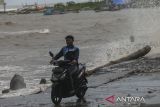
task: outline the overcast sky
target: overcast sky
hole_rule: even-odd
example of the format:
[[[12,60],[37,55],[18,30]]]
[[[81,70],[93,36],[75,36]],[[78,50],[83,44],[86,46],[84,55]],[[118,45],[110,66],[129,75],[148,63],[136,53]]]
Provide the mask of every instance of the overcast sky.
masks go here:
[[[90,1],[88,0],[6,0],[4,1],[8,4],[6,5],[21,5],[26,3],[29,4],[34,4],[36,2],[40,4],[45,4],[45,2],[48,3],[54,3],[65,2],[72,1],[79,2]]]

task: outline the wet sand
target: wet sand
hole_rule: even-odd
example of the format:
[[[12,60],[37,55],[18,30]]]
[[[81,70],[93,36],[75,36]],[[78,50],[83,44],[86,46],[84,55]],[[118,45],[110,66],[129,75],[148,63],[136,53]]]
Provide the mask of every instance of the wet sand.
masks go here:
[[[50,97],[51,88],[47,89],[46,91],[39,94],[37,94],[25,96],[14,97],[5,99],[0,99],[0,103],[2,107],[151,107],[149,106],[159,107],[159,97],[160,87],[159,83],[160,81],[159,77],[160,73],[159,70],[160,56],[156,56],[156,58],[142,58],[138,60],[131,61],[118,64],[108,67],[100,69],[97,73],[88,78],[89,82],[89,88],[85,96],[85,100],[80,102],[78,100],[76,97],[65,98],[61,103],[61,105],[57,106],[54,105],[51,100]],[[145,102],[134,103],[128,104],[129,103],[116,102],[113,104],[105,100],[108,97],[113,95],[117,97],[123,96],[143,97],[145,100]]]

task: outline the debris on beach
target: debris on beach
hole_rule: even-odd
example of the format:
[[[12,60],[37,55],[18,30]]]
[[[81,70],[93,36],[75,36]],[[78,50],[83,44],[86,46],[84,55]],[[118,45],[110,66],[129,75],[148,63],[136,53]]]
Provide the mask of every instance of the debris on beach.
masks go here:
[[[16,24],[15,23],[11,21],[8,21],[4,22],[0,22],[0,25],[4,25],[9,26]]]
[[[6,25],[13,25],[14,23],[10,21],[6,22],[3,23]]]
[[[10,92],[10,89],[4,89],[3,91],[2,89],[2,94],[5,94]]]

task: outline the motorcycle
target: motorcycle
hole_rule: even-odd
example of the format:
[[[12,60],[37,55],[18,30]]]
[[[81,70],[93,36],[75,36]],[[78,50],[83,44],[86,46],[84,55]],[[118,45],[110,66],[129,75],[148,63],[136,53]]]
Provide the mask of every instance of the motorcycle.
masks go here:
[[[51,98],[53,103],[57,105],[58,104],[61,102],[62,98],[65,98],[70,97],[76,95],[79,99],[83,99],[84,96],[88,88],[87,85],[88,82],[85,76],[86,65],[79,63],[78,69],[73,75],[73,88],[72,87],[71,81],[69,77],[69,72],[68,68],[70,65],[68,60],[62,60],[56,61],[56,60],[52,60],[51,64],[57,66],[52,69],[52,75],[51,79],[52,83]],[[54,55],[50,50],[49,52],[50,56],[54,59]],[[73,91],[73,90],[74,87],[74,92],[72,93],[69,92]]]

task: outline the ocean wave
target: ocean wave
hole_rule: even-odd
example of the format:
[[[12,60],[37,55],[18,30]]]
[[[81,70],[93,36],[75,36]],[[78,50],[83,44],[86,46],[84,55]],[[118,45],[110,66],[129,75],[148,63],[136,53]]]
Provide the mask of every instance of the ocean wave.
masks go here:
[[[8,32],[4,32],[0,31],[0,34],[11,35],[17,35],[28,34],[37,33],[42,34],[46,34],[50,33],[50,30],[48,29],[41,29],[37,30],[30,30],[22,31]]]

